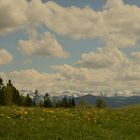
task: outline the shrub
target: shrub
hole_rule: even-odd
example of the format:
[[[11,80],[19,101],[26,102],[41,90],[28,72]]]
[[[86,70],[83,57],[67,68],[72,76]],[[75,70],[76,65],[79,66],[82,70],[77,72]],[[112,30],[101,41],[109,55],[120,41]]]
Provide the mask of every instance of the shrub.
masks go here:
[[[105,108],[107,105],[105,101],[102,99],[100,98],[96,100],[96,107],[99,108]]]
[[[44,107],[52,107],[52,103],[50,99],[49,100],[49,96],[45,101],[44,99]]]

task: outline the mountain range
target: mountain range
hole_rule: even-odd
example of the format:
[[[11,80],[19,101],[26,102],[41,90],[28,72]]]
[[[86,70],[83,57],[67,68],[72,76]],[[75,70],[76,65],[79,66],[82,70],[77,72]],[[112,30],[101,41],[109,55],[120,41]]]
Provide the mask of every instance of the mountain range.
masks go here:
[[[88,104],[95,105],[95,103],[98,98],[102,98],[108,105],[108,106],[116,108],[117,107],[127,106],[128,105],[140,103],[140,91],[138,90],[132,91],[122,90],[116,91],[110,90],[98,91],[100,90],[95,90],[84,92],[78,92],[69,90],[65,90],[63,91],[52,91],[48,92],[50,96],[50,98],[57,100],[61,100],[65,95],[68,98],[75,98],[76,105],[77,104],[82,100],[88,103]],[[33,99],[34,95],[34,92],[26,90],[20,90],[20,93],[24,95],[29,94]],[[40,97],[43,97],[44,95],[40,93]]]
[[[77,105],[81,100],[86,102],[87,103],[91,105],[95,105],[97,99],[100,98],[104,100],[107,104],[109,107],[113,107],[114,108],[126,106],[134,104],[136,104],[140,103],[140,96],[131,96],[127,97],[121,96],[114,96],[110,97],[102,96],[95,96],[88,94],[89,95],[79,96],[81,97],[77,97],[76,96],[75,101]]]

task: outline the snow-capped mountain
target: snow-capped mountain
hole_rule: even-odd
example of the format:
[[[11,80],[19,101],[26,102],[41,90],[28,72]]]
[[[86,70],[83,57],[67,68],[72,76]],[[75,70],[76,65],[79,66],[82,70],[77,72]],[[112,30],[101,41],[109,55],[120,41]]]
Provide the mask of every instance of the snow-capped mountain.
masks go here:
[[[107,89],[103,90],[97,89],[92,89],[94,90],[83,91],[79,92],[71,90],[57,91],[53,91],[48,93],[52,96],[62,96],[64,95],[77,97],[85,95],[90,94],[94,96],[100,96],[111,97],[116,96],[114,97],[120,96],[118,97],[122,96],[125,97],[136,96],[140,96],[140,90],[132,90],[134,91],[130,90],[115,90]]]
[[[140,90],[132,90],[134,91],[128,90],[112,90],[108,89],[104,90],[94,89],[95,90],[90,90],[83,92],[78,92],[70,90],[56,91],[49,91],[48,94],[49,94],[52,101],[56,101],[61,100],[65,95],[68,98],[75,98],[76,104],[77,104],[81,101],[79,100],[84,100],[90,104],[95,104],[97,98],[103,98],[107,103],[110,107],[120,107],[133,104],[140,103]],[[25,97],[28,93],[30,97],[34,99],[35,95],[34,96],[34,92],[26,90],[20,90],[20,94],[24,95]],[[37,100],[37,102],[42,102],[44,98],[44,94],[43,93],[39,93]]]
[[[26,96],[28,93],[31,98],[35,97],[34,96],[34,92],[29,90],[19,90],[19,93],[24,96]]]
[[[119,90],[105,89],[103,90],[99,89],[95,88],[97,89],[82,91],[75,91],[71,90],[55,91],[54,90],[48,91],[48,92],[51,97],[60,96],[68,96],[77,97],[87,95],[89,94],[95,96],[113,97],[122,97],[120,96],[124,97],[139,96],[140,96],[140,91],[139,89],[135,90]],[[21,94],[26,96],[28,94],[32,97],[34,97],[34,92],[32,91],[24,90],[20,90],[20,92]],[[46,93],[40,93],[39,94],[43,95]]]

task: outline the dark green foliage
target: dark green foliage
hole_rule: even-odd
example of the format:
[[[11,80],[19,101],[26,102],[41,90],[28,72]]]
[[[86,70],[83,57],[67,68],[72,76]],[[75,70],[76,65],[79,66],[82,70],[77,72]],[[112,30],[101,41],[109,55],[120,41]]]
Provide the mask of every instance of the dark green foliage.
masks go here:
[[[10,86],[14,86],[13,85],[11,81],[10,79],[8,82],[9,87]]]
[[[28,94],[27,93],[27,97],[26,95],[24,106],[28,107],[32,106],[32,100]]]
[[[74,107],[76,105],[75,102],[74,98],[69,98],[68,102],[69,106],[70,107]]]
[[[74,98],[69,98],[68,100],[65,96],[60,102],[60,107],[71,108],[69,107],[74,107],[75,106],[75,102]]]
[[[49,99],[49,94],[47,92],[44,97],[44,99],[45,101],[48,97]]]
[[[25,103],[26,97],[22,95],[20,95],[21,106],[25,106]]]
[[[0,88],[0,105],[5,105],[4,98],[4,87]]]
[[[44,97],[44,107],[53,107],[52,102],[49,97],[49,94],[47,92]]]
[[[11,105],[16,104],[17,105],[21,105],[21,100],[19,92],[13,85],[11,81],[12,80],[9,80],[6,86],[1,86],[0,91],[0,105]],[[0,82],[2,83],[2,80]],[[4,84],[2,84],[0,84],[2,85]]]
[[[3,87],[3,80],[0,76],[0,89],[1,87],[2,85]]]
[[[35,90],[35,93],[34,93],[36,97],[38,94],[38,90]]]
[[[3,80],[0,76],[0,105],[4,105],[4,91]]]
[[[47,93],[44,95],[47,97],[49,97],[49,94]]]
[[[73,99],[72,97],[71,102],[72,107],[75,107],[76,105],[74,97]]]
[[[12,96],[12,100],[15,105],[22,105],[21,98],[21,97],[18,90],[16,88],[12,88],[14,89],[13,92]]]
[[[10,79],[5,87],[3,84],[3,81],[0,77],[0,105],[12,105],[25,106],[29,107],[27,106],[38,106],[36,105],[43,107],[41,106],[48,107],[63,107],[67,108],[74,107],[76,105],[75,102],[74,98],[70,98],[68,99],[65,97],[61,99],[63,100],[59,100],[53,101],[53,100],[49,98],[49,94],[47,92],[44,97],[44,101],[40,101],[40,103],[35,104],[35,98],[40,95],[37,94],[39,94],[37,90],[36,89],[34,95],[36,96],[33,99],[33,101],[27,93],[27,96],[26,97],[21,95],[20,94],[18,90],[14,87]]]
[[[79,104],[78,102],[78,107],[82,107],[82,108],[91,106],[84,100],[80,100]]]
[[[45,101],[44,99],[44,107],[52,107],[52,103],[50,99],[49,100],[49,96]]]
[[[67,98],[65,97],[64,97],[61,102],[61,107],[69,107],[69,103]]]
[[[0,86],[1,84],[0,89],[0,105],[15,105],[13,104],[18,105],[22,105],[22,100],[18,90],[14,87],[10,79],[5,87],[3,84],[3,80],[1,78],[0,80]]]
[[[57,108],[61,107],[61,102],[63,101],[59,100],[55,100],[57,101],[53,101],[53,106]]]
[[[13,105],[14,104],[12,100],[13,98],[14,87],[12,85],[10,80],[7,84],[7,85],[4,89],[4,101],[5,105]]]
[[[96,100],[96,107],[99,108],[105,108],[107,105],[105,101],[102,99],[100,98]]]
[[[33,106],[36,106],[36,104],[35,100],[38,95],[38,90],[35,90],[34,94],[33,103],[32,102]]]

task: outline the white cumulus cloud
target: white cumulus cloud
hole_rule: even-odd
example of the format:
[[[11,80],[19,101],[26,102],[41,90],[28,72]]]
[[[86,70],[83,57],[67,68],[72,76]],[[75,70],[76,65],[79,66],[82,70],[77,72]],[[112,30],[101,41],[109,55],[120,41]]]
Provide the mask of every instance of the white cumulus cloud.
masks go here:
[[[105,40],[106,43],[112,46],[120,47],[124,47],[133,46],[135,43],[137,39],[139,39],[140,32],[139,28],[140,20],[140,8],[139,8],[135,6],[124,4],[122,0],[107,0],[107,1],[102,11],[96,11],[93,9],[89,7],[82,8],[74,7],[67,7],[65,8],[53,2],[47,2],[46,5],[46,9],[48,10],[46,16],[46,22],[44,18],[44,21],[47,26],[59,34],[69,36],[76,39],[80,39],[93,38],[100,37]]]
[[[128,60],[128,58],[118,49],[114,47],[105,47],[103,48],[98,48],[96,52],[91,52],[83,54],[80,59],[76,64],[76,65],[80,67],[95,68],[95,69],[98,68],[120,68],[122,65],[127,64]]]
[[[0,65],[6,64],[11,62],[13,59],[12,55],[6,50],[1,48],[0,49]]]
[[[19,47],[20,51],[28,55],[47,56],[50,56],[62,58],[65,58],[69,56],[69,53],[65,51],[64,51],[62,47],[51,33],[47,32],[45,32],[40,38],[34,33],[31,35],[29,40],[20,40],[19,43]]]
[[[27,2],[24,0],[0,0],[0,35],[4,35],[5,34],[16,30],[20,28],[26,24],[27,20],[26,10],[27,6]]]

